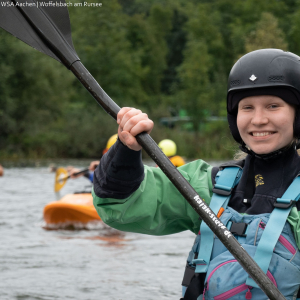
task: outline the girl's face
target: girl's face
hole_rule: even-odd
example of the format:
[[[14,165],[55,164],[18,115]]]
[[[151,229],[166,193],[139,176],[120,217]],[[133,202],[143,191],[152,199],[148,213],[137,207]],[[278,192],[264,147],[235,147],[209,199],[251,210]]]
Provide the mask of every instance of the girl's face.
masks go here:
[[[257,154],[266,154],[287,146],[293,139],[293,125],[295,117],[295,108],[277,96],[266,95],[264,96],[253,96],[244,98],[239,102],[237,118],[237,125],[241,138],[248,147]]]

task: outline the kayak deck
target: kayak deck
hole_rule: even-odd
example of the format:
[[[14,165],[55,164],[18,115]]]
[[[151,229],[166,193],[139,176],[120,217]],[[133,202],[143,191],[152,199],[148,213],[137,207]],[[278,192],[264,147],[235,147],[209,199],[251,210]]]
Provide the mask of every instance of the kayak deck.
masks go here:
[[[100,221],[101,219],[97,213],[93,205],[93,199],[91,193],[81,193],[77,194],[68,194],[61,198],[60,200],[51,202],[45,206],[43,211],[44,219],[47,224],[55,224],[69,222],[75,222],[86,223],[97,220]]]

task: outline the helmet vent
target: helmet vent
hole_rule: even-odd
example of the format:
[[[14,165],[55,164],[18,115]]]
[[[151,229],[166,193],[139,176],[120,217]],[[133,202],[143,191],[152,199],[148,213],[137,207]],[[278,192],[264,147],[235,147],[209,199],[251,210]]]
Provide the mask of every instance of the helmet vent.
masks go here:
[[[230,83],[231,86],[235,86],[240,84],[242,82],[239,80],[232,80]]]
[[[269,76],[268,79],[269,82],[282,82],[284,80],[284,76],[276,75],[278,76],[274,75],[276,76]]]

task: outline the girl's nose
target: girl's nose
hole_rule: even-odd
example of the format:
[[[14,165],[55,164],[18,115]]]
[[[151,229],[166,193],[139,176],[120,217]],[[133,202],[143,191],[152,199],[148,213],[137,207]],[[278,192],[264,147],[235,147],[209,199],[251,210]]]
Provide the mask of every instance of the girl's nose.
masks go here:
[[[268,118],[267,116],[262,109],[255,109],[255,112],[254,110],[253,115],[251,121],[252,124],[257,126],[262,125],[264,125],[268,123]]]

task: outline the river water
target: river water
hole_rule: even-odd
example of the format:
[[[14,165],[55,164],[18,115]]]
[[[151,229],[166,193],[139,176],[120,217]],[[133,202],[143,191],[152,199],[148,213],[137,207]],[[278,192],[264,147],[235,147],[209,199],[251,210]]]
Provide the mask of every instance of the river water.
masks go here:
[[[86,229],[65,230],[67,229],[46,230],[43,220],[43,208],[49,202],[55,200],[54,185],[55,174],[50,172],[47,166],[36,166],[34,167],[13,167],[5,168],[5,174],[0,180],[0,300],[37,300],[64,299],[89,300],[99,299],[134,300],[180,299],[181,291],[181,282],[187,256],[194,239],[194,234],[188,231],[177,234],[160,237],[129,233],[121,233],[108,227],[101,222],[89,225]],[[69,179],[61,191],[61,196],[76,191],[90,188],[88,180],[82,177],[75,180]],[[89,165],[82,162],[75,166],[80,167]]]

